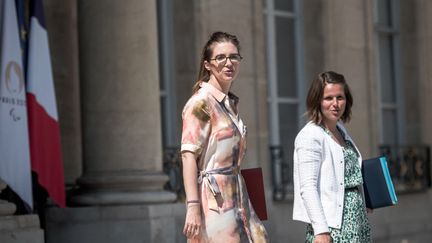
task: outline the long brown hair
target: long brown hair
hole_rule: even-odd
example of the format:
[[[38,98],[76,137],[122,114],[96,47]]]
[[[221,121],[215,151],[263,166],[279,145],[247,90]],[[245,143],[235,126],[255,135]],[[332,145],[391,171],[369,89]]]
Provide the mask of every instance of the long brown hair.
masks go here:
[[[198,78],[192,89],[192,92],[195,93],[199,88],[200,83],[203,82],[208,82],[210,77],[210,73],[205,67],[204,62],[207,61],[209,62],[213,53],[213,48],[215,43],[218,43],[229,42],[236,46],[237,49],[240,55],[240,45],[238,40],[236,36],[225,32],[218,31],[211,34],[207,42],[203,48],[202,53]]]
[[[349,87],[343,75],[332,71],[328,71],[319,74],[317,78],[313,80],[309,89],[306,102],[307,108],[306,114],[310,120],[317,124],[321,123],[323,119],[321,109],[321,104],[323,97],[324,89],[327,84],[342,84],[346,98],[346,105],[345,110],[341,118],[344,123],[349,121],[351,117],[351,108],[353,104],[353,98],[350,91]]]

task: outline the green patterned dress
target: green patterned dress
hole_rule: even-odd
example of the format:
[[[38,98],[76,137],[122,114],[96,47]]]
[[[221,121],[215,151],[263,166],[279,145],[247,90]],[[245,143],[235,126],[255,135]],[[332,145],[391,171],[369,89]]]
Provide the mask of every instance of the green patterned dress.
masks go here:
[[[330,234],[334,243],[367,243],[371,242],[371,238],[370,227],[362,195],[358,188],[363,183],[361,171],[358,161],[358,155],[353,145],[350,141],[346,140],[346,147],[343,149],[345,165],[344,175],[345,189],[342,225],[340,229],[330,228]],[[306,233],[306,242],[312,243],[314,239],[313,227],[308,223]]]

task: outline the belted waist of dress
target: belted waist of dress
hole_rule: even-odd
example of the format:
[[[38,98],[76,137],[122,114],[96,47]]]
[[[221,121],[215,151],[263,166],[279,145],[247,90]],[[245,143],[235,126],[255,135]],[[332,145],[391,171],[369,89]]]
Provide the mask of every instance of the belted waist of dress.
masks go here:
[[[221,194],[219,187],[216,180],[213,175],[217,174],[218,175],[236,175],[238,174],[240,170],[240,166],[229,166],[231,167],[226,167],[208,170],[206,170],[200,171],[198,178],[198,183],[200,184],[206,181],[212,193],[215,197],[219,194]]]

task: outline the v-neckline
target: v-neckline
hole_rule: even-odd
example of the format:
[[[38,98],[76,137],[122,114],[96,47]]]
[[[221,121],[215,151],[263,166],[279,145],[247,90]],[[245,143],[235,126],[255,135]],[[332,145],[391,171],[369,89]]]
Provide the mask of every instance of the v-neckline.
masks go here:
[[[221,106],[223,106],[223,109],[226,114],[229,118],[234,124],[237,130],[242,138],[244,137],[244,133],[243,129],[240,129],[240,120],[241,120],[238,114],[238,112],[235,118],[234,115],[236,114],[231,114],[228,107],[226,107],[225,100],[225,99],[229,99],[229,98],[228,94],[220,103]],[[229,100],[228,101],[229,103]]]
[[[336,128],[340,135],[344,143],[344,145],[340,144],[335,135],[328,129],[325,126],[321,125],[322,128],[325,132],[335,144],[336,144],[344,150],[346,148],[347,144],[345,137],[345,135],[337,125],[336,124]]]

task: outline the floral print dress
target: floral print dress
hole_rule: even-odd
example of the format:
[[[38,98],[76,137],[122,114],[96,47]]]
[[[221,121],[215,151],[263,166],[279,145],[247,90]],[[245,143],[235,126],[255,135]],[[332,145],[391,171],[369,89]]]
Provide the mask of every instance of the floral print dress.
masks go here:
[[[371,238],[370,227],[362,194],[359,189],[359,186],[362,186],[363,182],[360,165],[358,163],[358,155],[354,146],[349,140],[345,140],[346,145],[343,149],[345,166],[344,173],[345,190],[342,224],[340,229],[330,228],[330,233],[333,243],[367,243],[371,242]],[[306,242],[312,243],[314,239],[313,227],[308,223],[306,233]],[[343,132],[339,129],[339,130],[343,136]],[[327,129],[326,133],[330,133]]]
[[[183,122],[181,152],[189,151],[195,153],[199,172],[198,179],[202,218],[202,227],[199,239],[190,239],[189,242],[221,242],[225,243],[238,242],[268,242],[267,233],[262,223],[257,216],[250,202],[245,184],[239,170],[246,148],[246,127],[238,115],[237,108],[238,98],[232,94],[226,95],[208,83],[203,82],[200,89],[189,99],[184,108],[182,116]]]

